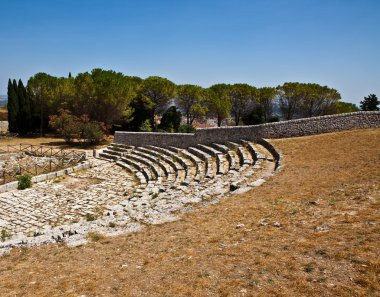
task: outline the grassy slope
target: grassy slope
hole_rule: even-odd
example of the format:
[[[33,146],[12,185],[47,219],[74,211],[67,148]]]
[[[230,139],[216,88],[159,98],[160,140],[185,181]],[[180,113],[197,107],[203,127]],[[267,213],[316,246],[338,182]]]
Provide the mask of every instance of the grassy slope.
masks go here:
[[[70,248],[63,246],[44,246],[33,249],[14,250],[9,256],[0,258],[0,296],[77,296],[83,294],[87,296],[312,296],[377,296],[380,289],[380,129],[370,129],[272,141],[275,146],[283,152],[285,168],[265,184],[245,194],[226,199],[220,203],[184,216],[182,220],[158,226],[149,226],[143,232],[124,237],[106,238],[82,247]],[[280,222],[280,227],[273,226],[273,222]],[[265,218],[264,224],[258,223]]]

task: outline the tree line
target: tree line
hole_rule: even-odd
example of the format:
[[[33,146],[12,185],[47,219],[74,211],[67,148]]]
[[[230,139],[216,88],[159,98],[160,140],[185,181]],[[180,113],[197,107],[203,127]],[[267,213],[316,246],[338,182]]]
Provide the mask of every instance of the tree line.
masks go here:
[[[29,79],[25,88],[22,81],[8,80],[8,109],[10,131],[22,134],[39,131],[43,135],[49,128],[49,117],[61,114],[68,118],[72,115],[78,119],[85,117],[87,122],[92,121],[102,124],[107,131],[114,127],[118,129],[137,131],[146,129],[154,131],[161,129],[157,123],[158,115],[162,116],[172,104],[176,106],[166,118],[170,119],[172,115],[183,115],[186,120],[186,126],[191,127],[195,120],[199,120],[209,117],[215,118],[218,126],[222,125],[226,120],[232,118],[235,125],[260,123],[346,112],[359,110],[355,105],[339,101],[342,97],[337,90],[313,83],[288,82],[278,87],[269,87],[257,88],[248,84],[216,84],[208,88],[189,84],[177,85],[165,78],[154,76],[144,79],[134,76],[129,76],[110,70],[94,69],[90,72],[81,73],[74,77],[55,77],[45,73],[37,73]],[[60,119],[53,118],[57,124]]]

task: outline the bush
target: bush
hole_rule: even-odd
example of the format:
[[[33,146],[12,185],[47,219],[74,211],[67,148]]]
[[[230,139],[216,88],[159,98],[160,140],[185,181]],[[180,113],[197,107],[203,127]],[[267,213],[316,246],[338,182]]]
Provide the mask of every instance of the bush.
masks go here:
[[[196,129],[191,125],[183,124],[185,125],[180,125],[179,129],[178,127],[178,132],[181,133],[195,133]]]
[[[80,120],[75,116],[70,113],[70,111],[61,109],[58,115],[54,115],[49,117],[49,126],[53,129],[69,143],[80,136],[81,131]]]
[[[139,128],[139,131],[142,132],[151,132],[153,131],[151,123],[149,119],[146,119]]]
[[[87,142],[93,143],[97,143],[104,139],[105,133],[104,128],[101,123],[97,122],[88,122],[83,125],[82,136],[83,140]]]
[[[107,130],[104,124],[100,122],[95,121],[91,121],[89,117],[85,114],[79,118],[76,116],[71,114],[69,111],[61,109],[58,115],[54,115],[49,117],[49,123],[50,127],[54,129],[58,134],[64,138],[66,142],[71,143],[75,139],[81,141],[93,143],[97,143],[104,139]]]
[[[18,182],[18,188],[19,190],[23,190],[32,186],[32,182],[31,179],[32,179],[30,175],[25,174],[23,175],[22,175],[17,178]]]
[[[7,229],[2,229],[1,232],[0,238],[2,242],[6,241],[6,240],[11,238],[11,234],[9,233]]]

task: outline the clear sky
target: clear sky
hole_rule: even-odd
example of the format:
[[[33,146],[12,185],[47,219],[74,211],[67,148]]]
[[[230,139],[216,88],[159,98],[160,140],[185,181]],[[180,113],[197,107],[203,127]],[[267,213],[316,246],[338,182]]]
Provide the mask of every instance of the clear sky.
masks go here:
[[[258,87],[279,85],[287,81],[313,82],[335,88],[341,93],[344,101],[358,103],[366,95],[374,93],[380,96],[380,0],[170,0],[0,0],[0,94],[6,94],[7,78],[21,78],[26,82],[30,76],[38,72],[45,72],[57,76],[67,76],[70,71],[73,75],[99,67],[142,77],[157,75],[165,77],[176,83],[191,83],[206,87],[219,82],[231,83],[245,82]]]

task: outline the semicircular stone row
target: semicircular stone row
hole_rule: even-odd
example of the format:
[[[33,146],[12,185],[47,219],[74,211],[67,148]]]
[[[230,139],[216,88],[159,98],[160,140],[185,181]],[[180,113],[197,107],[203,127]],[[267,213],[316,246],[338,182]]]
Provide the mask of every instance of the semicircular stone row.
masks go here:
[[[138,198],[135,202],[154,210],[156,204],[162,208],[162,204],[169,199],[178,201],[178,208],[189,202],[197,203],[208,198],[220,197],[229,192],[242,192],[259,185],[276,170],[279,161],[266,147],[266,140],[259,143],[242,140],[238,143],[230,142],[221,144],[217,143],[209,145],[200,144],[188,148],[148,146],[136,147],[119,144],[112,144],[99,153],[99,157],[114,162],[134,175],[138,190],[133,197]]]

